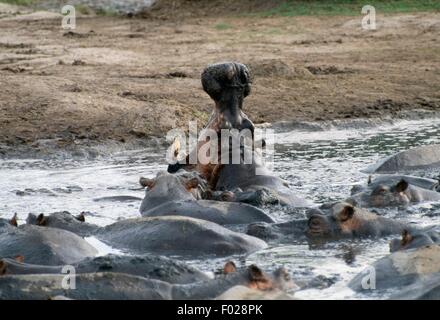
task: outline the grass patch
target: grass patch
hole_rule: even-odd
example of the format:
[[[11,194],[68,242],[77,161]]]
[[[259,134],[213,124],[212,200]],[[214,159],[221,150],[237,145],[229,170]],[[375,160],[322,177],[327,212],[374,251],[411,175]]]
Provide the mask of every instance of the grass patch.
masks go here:
[[[120,15],[116,10],[110,9],[98,8],[100,9],[96,9],[96,14],[99,16],[116,16]]]
[[[323,1],[315,0],[287,0],[272,9],[259,13],[260,16],[294,16],[325,15],[360,15],[362,7],[367,4],[376,7],[376,13],[390,13],[407,12],[430,11],[440,11],[440,0],[351,0],[327,0]]]
[[[0,2],[9,4],[13,5],[28,6],[32,5],[39,2],[37,1],[39,0],[0,0]]]
[[[89,6],[81,4],[78,4],[74,6],[76,11],[80,13],[85,15],[89,15],[89,14],[93,13],[93,11]]]
[[[221,30],[226,30],[234,28],[232,27],[233,26],[227,23],[219,23],[214,26],[216,28],[214,29]]]

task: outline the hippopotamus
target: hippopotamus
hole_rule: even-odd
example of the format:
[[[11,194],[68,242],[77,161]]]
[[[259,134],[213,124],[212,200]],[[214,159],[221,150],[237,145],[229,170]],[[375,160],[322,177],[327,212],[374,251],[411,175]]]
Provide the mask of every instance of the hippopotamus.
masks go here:
[[[419,278],[412,284],[401,289],[390,297],[390,300],[440,300],[440,272],[436,272]]]
[[[402,179],[394,185],[390,186],[386,184],[379,183],[373,188],[353,195],[349,198],[346,201],[358,206],[367,207],[404,207],[411,204],[429,201],[440,201],[440,193],[438,192],[422,188],[411,184],[405,179]]]
[[[374,280],[375,290],[370,290],[373,292],[376,290],[384,290],[392,288],[402,291],[402,288],[407,287],[432,274],[440,273],[440,245],[430,245],[414,249],[394,252],[380,259],[371,265],[371,268],[368,268],[353,278],[348,285],[352,290],[366,293],[370,292],[364,284],[367,276],[372,275],[370,271],[374,270],[375,282]]]
[[[297,219],[289,221],[280,223],[268,224],[270,223],[255,223],[248,225],[246,233],[249,235],[262,239],[266,241],[271,240],[276,240],[279,242],[294,242],[303,241],[307,240],[306,234],[308,223],[308,219]]]
[[[203,72],[201,78],[203,89],[215,102],[215,107],[205,128],[216,133],[219,138],[222,129],[249,130],[253,138],[254,129],[254,125],[243,111],[243,100],[250,94],[252,81],[249,69],[245,65],[235,62],[227,62],[210,65]],[[173,173],[183,168],[188,171],[193,170],[197,171],[210,183],[216,179],[216,170],[217,164],[212,163],[202,164],[197,161],[197,164],[189,163],[193,157],[190,153],[186,158],[184,162],[178,162],[169,165],[168,172]],[[198,152],[203,145],[210,142],[204,138],[200,139],[196,147],[191,153]]]
[[[139,253],[144,253],[148,252],[164,255],[195,256],[209,255],[220,256],[248,253],[264,248],[268,245],[262,240],[243,234],[232,231],[212,222],[181,216],[164,216],[162,217],[147,217],[130,219],[119,221],[103,228],[96,233],[95,237],[113,247],[121,249],[125,249]]]
[[[145,299],[149,300],[190,299],[213,299],[232,287],[240,285],[250,288],[264,291],[279,290],[287,290],[292,284],[289,274],[283,269],[278,269],[272,275],[264,272],[254,264],[244,269],[219,276],[214,279],[187,284],[171,284],[167,282],[122,273],[106,272],[77,274],[75,278],[76,290],[63,289],[62,284],[66,274],[8,275],[0,276],[0,299],[48,299],[53,297],[62,296],[67,299],[77,299],[81,300],[94,299],[114,299],[121,300],[125,299],[138,300]]]
[[[100,272],[104,272],[123,273],[153,279],[159,280],[174,284],[195,283],[193,282],[204,281],[211,279],[206,274],[184,263],[168,258],[155,255],[129,256],[111,255],[89,258],[72,264],[77,274]],[[0,260],[0,275],[39,274],[62,274],[63,269],[62,265],[56,266],[38,265],[21,262],[14,259],[5,258]]]
[[[407,172],[417,170],[431,170],[440,168],[440,144],[434,144],[430,145],[422,146],[403,151],[380,160],[379,162],[366,169],[365,172],[374,173],[388,173]]]
[[[356,207],[346,202],[338,202],[323,205],[318,209],[313,209],[308,212],[309,219],[306,234],[309,239],[330,239],[353,238],[376,237],[382,237],[400,233],[405,229],[411,229],[412,227],[404,223],[391,219],[379,216],[364,209]]]
[[[91,225],[91,229],[94,230],[93,236],[107,244],[115,248],[132,251],[139,254],[150,253],[155,253],[163,255],[180,255],[184,256],[205,255],[212,255],[221,256],[251,252],[265,248],[267,244],[259,239],[229,230],[215,223],[209,221],[182,216],[165,216],[161,217],[146,217],[121,220],[105,227]],[[79,227],[76,220],[67,221],[65,228],[74,231]],[[59,224],[58,228],[63,228],[63,224]]]
[[[197,200],[191,191],[192,189],[196,189],[199,183],[199,178],[193,178],[187,181],[180,176],[171,174],[166,172],[159,172],[155,179],[151,179],[141,178],[141,184],[148,187],[145,197],[141,204],[140,211],[143,216],[148,216],[152,217],[173,215],[176,216],[184,216],[206,220],[222,225],[245,224],[261,221],[266,222],[273,222],[273,220],[260,209],[250,205],[241,203],[232,203],[209,200]]]
[[[367,185],[356,185],[352,187],[351,194],[354,195],[363,192],[367,191],[367,190],[371,191],[381,185],[385,185],[389,187],[395,186],[399,181],[403,180],[407,181],[410,185],[419,187],[425,189],[435,191],[439,185],[439,181],[434,179],[420,177],[408,175],[397,175],[383,174],[383,175],[374,176],[374,180],[371,176],[369,176]]]
[[[253,205],[272,204],[276,203],[282,205],[294,207],[310,207],[312,204],[308,201],[297,196],[289,187],[287,181],[276,176],[266,168],[262,160],[261,154],[248,145],[241,147],[241,162],[237,164],[226,164],[221,166],[217,182],[214,189],[224,191],[226,196],[223,200],[232,201],[241,201],[253,204]],[[244,159],[252,159],[251,163],[247,163]]]
[[[95,234],[99,228],[98,226],[85,222],[85,214],[83,213],[77,216],[74,216],[70,213],[66,211],[62,212],[56,212],[49,215],[40,214],[40,215],[29,214],[27,218],[26,223],[32,225],[44,226],[53,228],[57,228],[73,232],[74,233],[83,237],[86,237]]]
[[[17,227],[10,224],[10,222],[0,218],[0,257],[9,258],[13,258],[17,256],[23,256],[29,263],[47,265],[62,265],[74,263],[82,260],[88,257],[92,257],[98,254],[97,250],[82,238],[75,234],[65,230],[54,228],[48,228],[26,224]]]
[[[408,230],[406,229],[402,231],[401,239],[393,239],[390,243],[390,251],[393,252],[401,250],[405,250],[418,248],[424,246],[435,244],[440,244],[440,226],[436,225],[417,230]]]

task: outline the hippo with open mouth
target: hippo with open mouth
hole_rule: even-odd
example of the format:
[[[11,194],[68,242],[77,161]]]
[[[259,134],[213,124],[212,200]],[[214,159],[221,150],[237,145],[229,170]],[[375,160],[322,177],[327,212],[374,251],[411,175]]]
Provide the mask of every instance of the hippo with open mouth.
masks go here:
[[[346,201],[358,206],[365,207],[404,207],[412,204],[430,201],[440,201],[440,193],[435,191],[422,188],[415,185],[412,185],[404,178],[395,184],[390,186],[384,183],[377,183],[374,188],[355,194],[348,199]]]
[[[236,129],[240,131],[245,130],[249,130],[253,139],[254,131],[254,125],[242,110],[244,99],[250,94],[252,81],[250,72],[246,66],[242,64],[234,62],[227,62],[210,65],[206,68],[202,74],[201,78],[203,89],[215,102],[215,107],[205,128],[217,133],[218,143],[221,141],[220,136],[222,130]],[[168,169],[168,173],[174,173],[183,168],[188,171],[195,170],[199,172],[211,185],[216,181],[216,172],[217,164],[212,163],[202,164],[197,161],[197,164],[189,164],[189,159],[193,159],[193,155],[189,154],[186,158],[184,163],[169,164]],[[201,139],[192,153],[197,152],[206,144],[212,142]]]
[[[153,217],[174,215],[175,216],[185,216],[193,218],[201,219],[217,223],[221,225],[244,224],[261,221],[266,222],[273,222],[273,220],[260,209],[247,204],[222,202],[210,200],[196,200],[192,191],[198,187],[200,180],[199,178],[185,179],[178,175],[170,174],[166,172],[159,172],[155,179],[151,179],[141,178],[141,185],[148,187],[145,197],[141,205],[140,211],[143,216]]]
[[[62,265],[74,263],[82,260],[88,257],[92,257],[98,254],[97,250],[82,238],[75,234],[65,230],[54,228],[46,228],[27,224],[19,226],[11,225],[10,222],[4,219],[0,219],[0,257],[7,258],[14,258],[17,256],[23,256],[29,263],[49,265]]]

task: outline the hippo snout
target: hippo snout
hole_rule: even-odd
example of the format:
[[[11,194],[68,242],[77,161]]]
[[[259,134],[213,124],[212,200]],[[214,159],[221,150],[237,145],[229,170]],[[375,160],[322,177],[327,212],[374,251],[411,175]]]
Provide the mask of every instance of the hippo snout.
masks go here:
[[[311,215],[308,221],[308,227],[306,231],[306,233],[310,236],[319,236],[327,234],[329,231],[328,222],[325,216],[316,214],[312,215]]]

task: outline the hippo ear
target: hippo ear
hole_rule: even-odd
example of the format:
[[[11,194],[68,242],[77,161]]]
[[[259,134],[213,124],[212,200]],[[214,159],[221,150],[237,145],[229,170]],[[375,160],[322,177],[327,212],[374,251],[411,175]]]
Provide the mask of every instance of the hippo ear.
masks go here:
[[[38,215],[38,216],[36,220],[36,225],[41,226],[46,226],[47,224],[47,218],[43,215],[45,214],[42,214]]]
[[[412,235],[410,233],[407,229],[404,229],[402,232],[401,246],[403,247],[408,245],[413,239]]]
[[[0,276],[3,275],[5,275],[7,270],[7,262],[5,262],[2,260],[0,260]]]
[[[85,222],[85,216],[83,211],[82,213],[80,213],[77,217],[76,215],[75,219],[81,222]]]
[[[341,211],[338,216],[340,221],[344,222],[352,218],[354,214],[355,210],[353,206],[349,205],[346,205]]]
[[[223,272],[225,274],[227,274],[236,272],[236,266],[234,262],[233,261],[229,261],[224,265]]]
[[[17,213],[15,213],[11,220],[8,222],[13,226],[18,227],[17,217]]]
[[[395,188],[397,192],[403,192],[407,189],[409,185],[407,181],[403,179],[396,185],[396,187]]]
[[[199,180],[197,178],[193,178],[185,182],[185,188],[188,190],[190,190],[198,187],[199,183]]]
[[[148,187],[148,189],[152,189],[154,187],[155,181],[156,180],[152,179],[141,177],[139,181],[140,185],[143,187]]]

